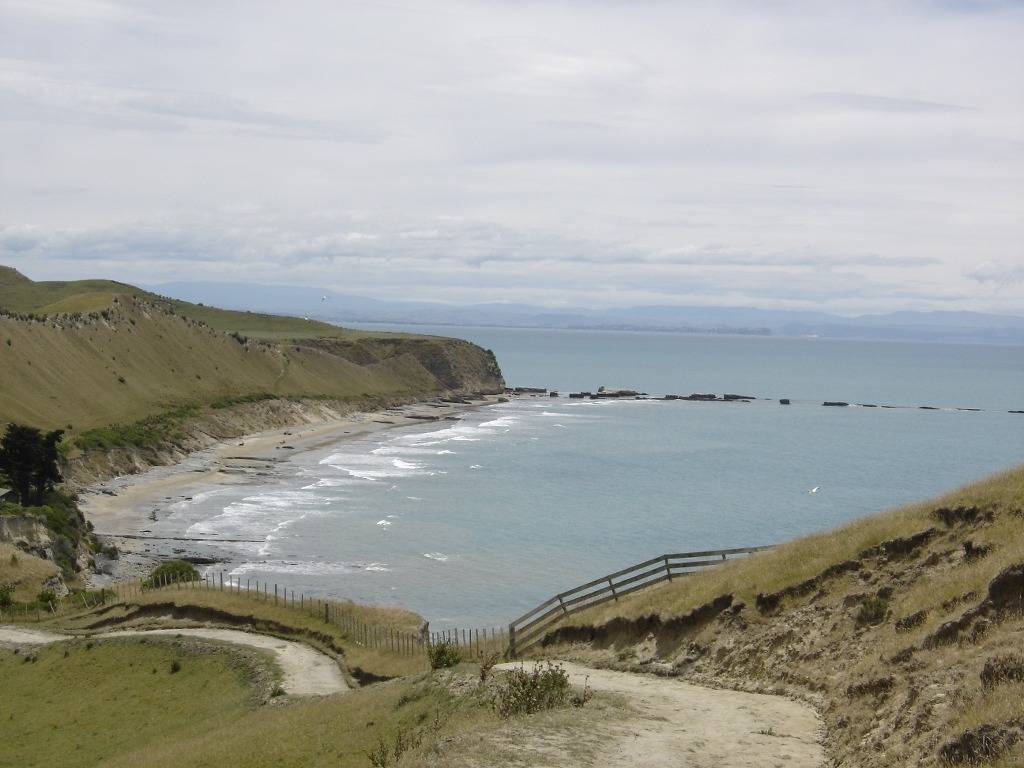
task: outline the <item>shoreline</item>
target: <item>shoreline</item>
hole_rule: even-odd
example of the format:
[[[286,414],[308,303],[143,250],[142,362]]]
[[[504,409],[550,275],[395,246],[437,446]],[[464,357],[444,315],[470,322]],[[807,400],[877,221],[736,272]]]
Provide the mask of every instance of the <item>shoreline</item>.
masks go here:
[[[101,540],[116,547],[120,557],[100,563],[84,577],[88,585],[97,587],[146,576],[155,565],[166,559],[187,559],[199,565],[210,565],[220,561],[187,551],[188,542],[216,544],[217,540],[151,536],[147,535],[157,509],[191,497],[195,492],[233,485],[249,484],[275,465],[287,463],[291,457],[344,441],[368,436],[390,429],[447,420],[458,420],[464,412],[501,402],[505,395],[486,395],[481,398],[455,403],[433,399],[372,411],[363,411],[315,424],[257,432],[194,452],[175,464],[153,467],[142,473],[118,476],[86,487],[80,493],[79,506]]]

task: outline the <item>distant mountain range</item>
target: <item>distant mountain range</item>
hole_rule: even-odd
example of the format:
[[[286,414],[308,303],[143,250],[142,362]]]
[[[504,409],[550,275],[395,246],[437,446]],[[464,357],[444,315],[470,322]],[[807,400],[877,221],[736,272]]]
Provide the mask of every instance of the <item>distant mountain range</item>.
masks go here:
[[[368,323],[613,330],[636,330],[723,334],[805,336],[832,338],[1024,344],[1024,317],[955,311],[901,311],[883,314],[848,317],[812,311],[759,309],[746,307],[645,306],[610,309],[552,308],[523,304],[496,303],[464,305],[423,302],[380,300],[309,287],[210,282],[174,282],[150,286],[151,290],[173,298],[225,308],[301,316],[338,323]]]

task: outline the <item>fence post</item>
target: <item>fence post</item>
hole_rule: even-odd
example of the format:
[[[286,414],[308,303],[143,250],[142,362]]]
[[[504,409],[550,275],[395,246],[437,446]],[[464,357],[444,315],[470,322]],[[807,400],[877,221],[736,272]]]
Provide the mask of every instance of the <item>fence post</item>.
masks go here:
[[[563,615],[567,615],[567,609],[563,601],[561,594],[560,593],[557,597],[560,605],[563,611]]]
[[[672,579],[672,575],[669,563],[669,558],[667,554],[664,558],[665,565],[667,577],[670,582]]]
[[[278,586],[275,582],[274,595],[274,604],[277,605],[278,603]]]
[[[607,580],[614,599],[617,603],[617,593],[613,581],[610,576]]]
[[[516,644],[515,625],[510,623],[508,629],[509,635],[508,652],[509,658],[515,658],[516,654]]]

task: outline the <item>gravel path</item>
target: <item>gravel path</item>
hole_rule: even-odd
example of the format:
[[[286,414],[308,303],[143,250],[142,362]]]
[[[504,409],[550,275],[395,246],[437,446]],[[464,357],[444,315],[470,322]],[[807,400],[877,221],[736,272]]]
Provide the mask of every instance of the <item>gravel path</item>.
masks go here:
[[[226,629],[183,629],[156,630],[122,630],[87,636],[96,639],[136,636],[148,636],[157,635],[193,637],[244,646],[272,652],[283,673],[282,687],[288,694],[296,696],[310,696],[329,695],[349,690],[335,661],[322,653],[299,643],[258,634]],[[68,640],[74,636],[17,627],[0,626],[0,643],[19,645],[28,644],[46,644]]]
[[[824,764],[825,756],[820,741],[820,719],[811,707],[784,697],[702,687],[671,678],[595,669],[567,662],[559,662],[567,672],[573,685],[626,696],[636,715],[609,725],[602,754],[588,764],[605,768],[634,768],[641,766],[692,768],[818,768]],[[497,665],[495,669],[512,669],[523,665],[516,663]]]

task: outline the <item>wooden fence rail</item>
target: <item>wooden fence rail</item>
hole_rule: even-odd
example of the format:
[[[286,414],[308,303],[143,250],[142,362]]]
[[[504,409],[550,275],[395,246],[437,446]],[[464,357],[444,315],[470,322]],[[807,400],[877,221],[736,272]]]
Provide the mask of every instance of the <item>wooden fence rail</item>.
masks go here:
[[[548,629],[564,617],[672,579],[684,576],[697,570],[717,565],[728,560],[770,548],[766,546],[665,554],[623,569],[557,594],[511,622],[508,628],[508,656],[514,657],[530,646],[541,640]]]
[[[45,604],[36,603],[0,609],[0,622],[40,622],[60,616],[92,610],[101,605],[127,603],[145,593],[168,590],[235,592],[258,601],[299,610],[340,628],[354,644],[407,656],[423,655],[433,645],[444,642],[457,646],[466,658],[482,659],[497,655],[512,658],[540,640],[551,626],[566,616],[649,587],[734,558],[770,548],[765,546],[666,554],[604,576],[558,594],[513,621],[505,628],[446,629],[432,632],[426,624],[420,632],[410,632],[382,624],[368,624],[355,617],[351,604],[308,596],[277,584],[233,577],[222,572],[208,572],[198,579],[190,580],[171,577],[121,582],[99,590],[75,593]]]

